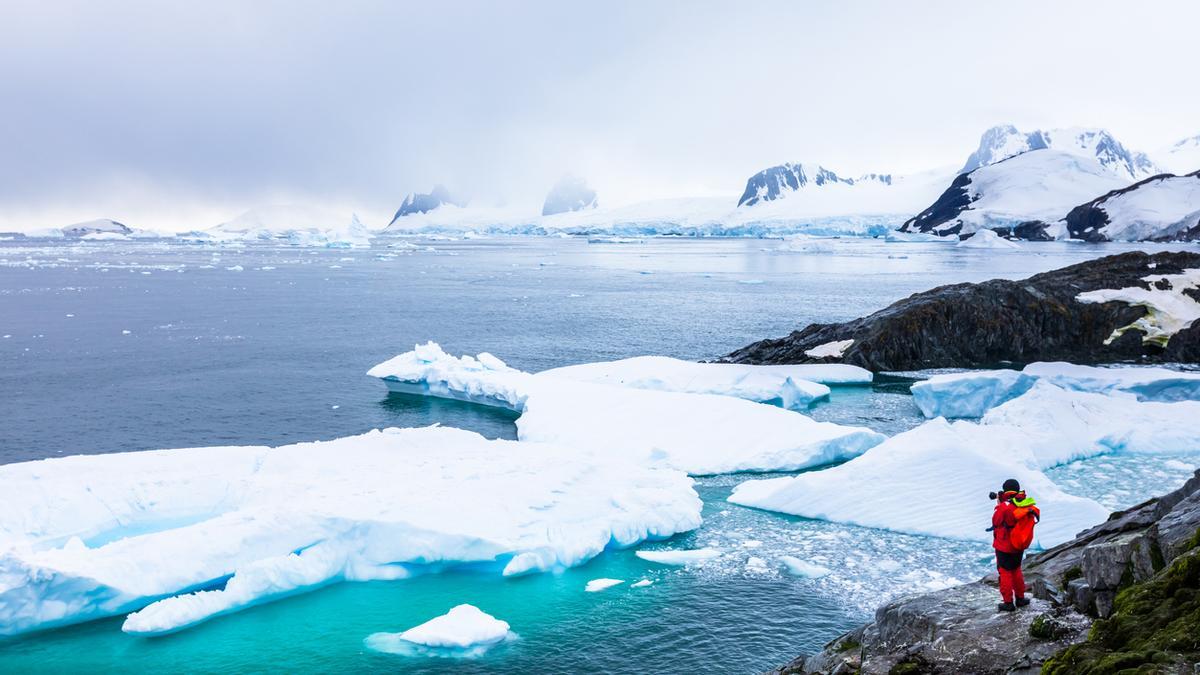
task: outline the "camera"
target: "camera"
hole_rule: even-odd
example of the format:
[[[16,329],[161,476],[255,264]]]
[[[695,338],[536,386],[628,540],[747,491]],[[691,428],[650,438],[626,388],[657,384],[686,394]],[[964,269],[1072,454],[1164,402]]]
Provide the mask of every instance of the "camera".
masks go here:
[[[998,495],[996,492],[989,492],[989,500],[993,500],[997,499]]]

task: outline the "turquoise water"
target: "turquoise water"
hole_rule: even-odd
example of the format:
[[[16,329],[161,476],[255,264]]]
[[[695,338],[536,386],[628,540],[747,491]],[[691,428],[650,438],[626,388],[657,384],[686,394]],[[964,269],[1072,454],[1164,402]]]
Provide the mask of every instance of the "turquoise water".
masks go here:
[[[276,444],[359,433],[374,427],[443,424],[473,429],[491,437],[515,438],[511,412],[436,399],[389,395],[364,372],[373,364],[431,338],[455,353],[491,351],[517,367],[532,370],[651,353],[695,359],[715,357],[762,336],[781,335],[808,322],[841,320],[872,311],[908,294],[944,283],[1026,275],[1122,249],[1049,243],[1013,253],[864,240],[825,240],[816,252],[778,251],[778,242],[754,240],[654,240],[632,245],[590,245],[580,240],[500,239],[426,243],[433,251],[400,252],[382,242],[370,251],[311,251],[263,246],[228,248],[131,243],[82,245],[0,242],[0,337],[0,383],[0,464],[77,453],[223,444]],[[400,581],[338,584],[213,620],[188,630],[159,638],[133,638],[120,632],[122,617],[0,640],[0,671],[320,672],[350,670],[422,672],[756,672],[787,661],[867,619],[883,599],[976,578],[991,565],[986,545],[897,534],[753,511],[723,501],[742,476],[713,476],[697,481],[705,506],[703,528],[648,548],[718,548],[721,556],[687,569],[645,563],[628,551],[610,551],[578,569],[513,579],[475,570],[458,570]],[[368,634],[406,629],[468,602],[510,623],[520,639],[467,662],[372,653],[362,645]],[[1115,508],[1135,503],[1182,478],[1195,457],[1155,459],[1101,458],[1054,469],[1063,486]],[[809,411],[817,419],[868,426],[892,435],[922,422],[903,382],[869,387],[836,387],[830,401]],[[830,569],[829,576],[811,580],[787,575],[778,559],[789,554]],[[584,593],[586,582],[604,576],[627,582],[599,593]],[[630,588],[641,578],[655,582],[647,588]]]

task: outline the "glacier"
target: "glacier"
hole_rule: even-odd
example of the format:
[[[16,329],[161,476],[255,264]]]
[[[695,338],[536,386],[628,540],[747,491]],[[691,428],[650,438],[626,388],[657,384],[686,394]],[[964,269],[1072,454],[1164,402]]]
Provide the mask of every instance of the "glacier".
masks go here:
[[[1128,393],[1143,401],[1167,402],[1200,399],[1200,373],[1177,371],[1159,367],[1097,367],[1058,362],[1036,362],[1019,371],[1002,369],[936,375],[910,386],[914,401],[925,417],[970,418],[982,417],[987,411],[1029,391],[1037,381],[1044,380],[1065,389],[1101,393]]]
[[[364,646],[376,651],[407,656],[426,656],[468,658],[479,657],[497,645],[518,639],[518,635],[511,631],[508,623],[498,619],[469,604],[461,604],[451,609],[447,613],[400,633],[374,633],[364,639]]]
[[[893,437],[856,458],[838,466],[788,477],[746,481],[736,486],[728,500],[736,504],[822,520],[923,535],[990,542],[991,533],[986,531],[994,503],[986,496],[1008,478],[1016,478],[1038,502],[1045,516],[1036,531],[1036,546],[1049,547],[1072,538],[1076,532],[1106,519],[1109,511],[1095,501],[1064,493],[1039,469],[1019,430],[962,422],[950,422],[939,418]]]
[[[128,613],[122,630],[143,636],[171,632],[238,609],[342,580],[398,579],[467,562],[506,576],[579,565],[611,546],[628,547],[649,539],[663,539],[701,525],[701,502],[684,472],[632,463],[616,455],[551,444],[493,440],[459,429],[433,427],[417,429],[389,429],[323,442],[300,443],[273,448],[254,446],[197,448],[74,456],[0,466],[0,489],[10,506],[0,512],[0,636]]]
[[[447,354],[432,341],[373,367],[367,374],[382,379],[391,391],[449,398],[508,408],[522,414],[515,424],[520,441],[540,441],[627,457],[636,462],[672,467],[696,475],[750,471],[795,470],[848,459],[883,441],[884,436],[869,429],[816,421],[798,412],[723,395],[658,391],[580,381],[525,372],[509,367],[492,354],[456,357]]]
[[[868,384],[873,380],[870,372],[855,366],[842,364],[762,366],[719,363],[700,363],[659,356],[644,356],[609,362],[588,363],[542,371],[539,376],[563,378],[577,381],[624,386],[651,390],[723,395],[800,410],[830,396],[829,384]]]

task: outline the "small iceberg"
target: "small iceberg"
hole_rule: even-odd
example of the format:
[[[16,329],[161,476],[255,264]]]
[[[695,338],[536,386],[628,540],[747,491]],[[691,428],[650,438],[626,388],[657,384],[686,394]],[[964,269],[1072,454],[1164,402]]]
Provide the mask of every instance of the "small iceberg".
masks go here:
[[[625,583],[624,580],[621,580],[609,578],[599,578],[588,581],[585,587],[585,592],[598,592]]]
[[[720,550],[709,548],[689,550],[665,550],[637,551],[635,555],[644,560],[662,564],[679,566],[693,564],[714,558],[722,555]]]
[[[992,534],[986,531],[994,505],[987,495],[1008,478],[1016,478],[1049,515],[1036,530],[1037,546],[1047,548],[1072,538],[1075,533],[1106,519],[1109,511],[1095,501],[1066,494],[1037,467],[1038,462],[1028,448],[1025,436],[1019,429],[937,419],[893,437],[856,458],[838,466],[788,477],[748,481],[736,486],[728,501],[732,503],[810,518],[916,534],[988,542]]]
[[[781,556],[780,559],[788,573],[797,577],[809,579],[816,579],[821,578],[830,574],[832,571],[825,567],[804,561],[794,556]]]
[[[455,607],[445,614],[401,633],[375,633],[364,639],[365,646],[375,651],[406,656],[419,656],[461,658],[478,658],[497,645],[517,639],[517,634],[511,631],[508,623],[492,616],[469,604],[463,604]]]
[[[980,229],[968,238],[960,240],[955,246],[965,248],[1001,250],[1008,249],[1020,249],[1021,247],[1016,243],[1000,237],[993,230],[987,229]]]
[[[730,396],[791,409],[805,409],[817,401],[829,399],[830,389],[826,384],[811,380],[805,376],[834,375],[811,366],[761,366],[715,363],[699,363],[658,356],[643,356],[610,362],[589,363],[558,368],[541,372],[538,376],[562,378],[577,381],[662,391]],[[841,383],[847,380],[871,382],[871,373],[853,366],[844,366],[844,372],[834,376]]]
[[[1039,362],[1028,365],[1021,371],[1002,369],[936,375],[911,386],[914,401],[925,417],[981,418],[987,411],[1029,391],[1037,381],[1044,380],[1064,389],[1104,394],[1127,393],[1142,401],[1172,402],[1189,400],[1200,401],[1200,373],[1175,371],[1159,367],[1097,367],[1058,362]]]
[[[612,456],[619,454],[636,463],[665,466],[700,475],[745,471],[796,470],[848,459],[883,441],[885,437],[871,429],[820,422],[797,412],[722,395],[660,391],[570,379],[546,373],[535,375],[514,369],[492,355],[453,357],[429,342],[372,368],[367,374],[381,379],[394,392],[443,397],[508,408],[522,414],[516,423],[519,440],[550,442]]]

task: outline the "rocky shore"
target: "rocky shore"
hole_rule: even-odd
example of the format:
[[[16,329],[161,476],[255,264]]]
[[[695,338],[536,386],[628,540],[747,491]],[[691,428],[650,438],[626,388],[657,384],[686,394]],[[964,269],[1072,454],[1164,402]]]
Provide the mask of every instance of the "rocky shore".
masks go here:
[[[955,588],[900,599],[878,608],[874,621],[833,640],[818,654],[800,657],[774,671],[771,675],[873,673],[1113,673],[1122,672],[1193,673],[1200,663],[1200,474],[1200,470],[1182,488],[1111,516],[1107,522],[1080,533],[1074,540],[1028,558],[1024,573],[1032,594],[1032,604],[1013,613],[998,613],[995,575]]]
[[[877,371],[898,371],[948,367],[984,368],[1043,361],[1067,361],[1084,364],[1126,362],[1147,363],[1200,361],[1200,322],[1170,312],[1200,310],[1200,253],[1184,252],[1130,252],[1081,263],[1016,281],[996,280],[943,286],[905,298],[869,316],[838,324],[813,324],[782,338],[759,341],[729,354],[722,361],[751,364],[846,363]],[[1124,289],[1126,297],[1146,292],[1163,305],[1125,300],[1097,301],[1085,294]],[[1166,320],[1175,330],[1163,335],[1155,326]]]

